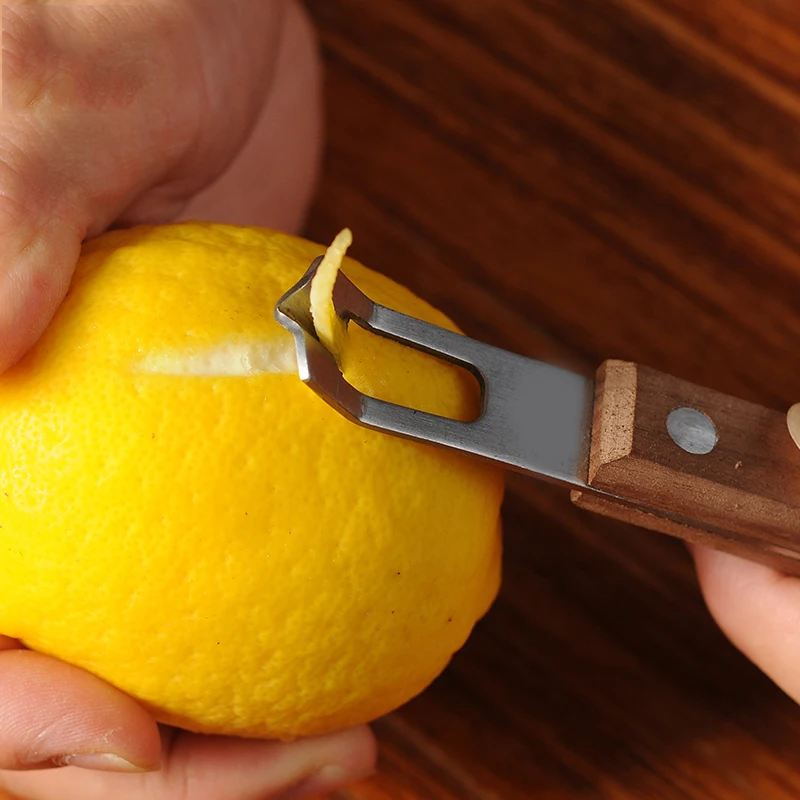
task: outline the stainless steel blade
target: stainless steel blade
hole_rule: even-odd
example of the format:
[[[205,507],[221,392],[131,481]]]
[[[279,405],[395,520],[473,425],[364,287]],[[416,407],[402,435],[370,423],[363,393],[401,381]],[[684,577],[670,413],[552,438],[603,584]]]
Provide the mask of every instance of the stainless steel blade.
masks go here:
[[[364,395],[345,381],[333,355],[317,340],[310,311],[310,285],[321,259],[316,260],[302,279],[279,300],[275,311],[277,320],[294,335],[300,378],[328,403],[358,424],[392,434],[474,455],[566,486],[587,488],[594,382],[578,374],[497,348],[387,308],[371,301],[340,271],[332,295],[337,314],[347,323],[354,322],[370,331],[472,371],[481,385],[481,413],[475,421],[463,422],[411,409]]]

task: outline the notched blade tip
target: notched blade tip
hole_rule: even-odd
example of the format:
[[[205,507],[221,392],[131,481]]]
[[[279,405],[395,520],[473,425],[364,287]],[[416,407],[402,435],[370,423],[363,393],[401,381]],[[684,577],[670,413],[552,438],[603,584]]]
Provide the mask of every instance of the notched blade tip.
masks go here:
[[[278,300],[274,309],[275,320],[290,332],[296,334],[295,325],[300,326],[304,332],[317,338],[313,322],[310,305],[310,285],[324,256],[319,256],[312,263],[298,282],[292,287]]]

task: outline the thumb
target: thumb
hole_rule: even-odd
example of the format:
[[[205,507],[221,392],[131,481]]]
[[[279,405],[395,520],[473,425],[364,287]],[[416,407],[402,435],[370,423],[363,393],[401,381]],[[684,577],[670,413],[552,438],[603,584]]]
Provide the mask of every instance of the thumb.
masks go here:
[[[143,140],[146,126],[135,124],[143,116],[139,99],[129,86],[118,102],[112,87],[121,80],[114,72],[114,55],[124,64],[133,63],[122,45],[122,21],[103,8],[67,9],[23,5],[2,7],[2,112],[0,116],[0,372],[18,360],[42,333],[66,293],[85,236],[102,232],[129,201],[158,161],[151,148],[138,146],[143,156],[135,158],[137,140]],[[153,136],[165,152],[170,153],[169,141]]]
[[[40,654],[20,649],[18,643],[0,636],[0,769],[22,770],[68,765],[104,770],[134,772],[157,768],[160,760],[161,742],[157,726],[147,712],[128,696],[86,672]]]
[[[22,4],[2,6],[2,112],[0,116],[0,371],[17,361],[43,331],[66,292],[85,236],[95,236],[119,219],[131,222],[162,222],[177,217],[188,199],[220,175],[245,139],[268,87],[283,3],[256,4],[243,0],[238,14],[214,3],[168,3],[146,0],[136,4]]]
[[[78,222],[53,214],[45,197],[36,197],[39,192],[31,186],[36,177],[26,166],[27,181],[7,165],[0,165],[0,372],[15,362],[40,336],[66,293],[79,253],[84,231]]]

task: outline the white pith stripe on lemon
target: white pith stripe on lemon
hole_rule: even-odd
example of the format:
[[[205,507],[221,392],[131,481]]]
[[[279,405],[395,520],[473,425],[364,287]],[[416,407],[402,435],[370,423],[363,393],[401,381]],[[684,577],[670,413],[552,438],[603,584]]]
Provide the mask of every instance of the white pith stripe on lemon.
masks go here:
[[[212,349],[190,352],[183,350],[174,350],[152,353],[134,365],[134,371],[141,373],[181,376],[226,377],[248,377],[261,374],[297,374],[297,366],[294,345],[289,335],[278,340],[263,342],[225,342]]]
[[[164,375],[216,377],[246,377],[262,374],[297,374],[296,352],[289,336],[274,341],[266,342],[251,342],[231,341],[222,343],[217,347],[196,352],[173,350],[149,354],[134,366],[135,372]],[[337,236],[327,250],[311,285],[310,302],[315,329],[323,344],[336,356],[340,354],[346,332],[346,328],[337,315],[333,303],[333,287],[344,257],[353,239],[349,229],[344,229]]]

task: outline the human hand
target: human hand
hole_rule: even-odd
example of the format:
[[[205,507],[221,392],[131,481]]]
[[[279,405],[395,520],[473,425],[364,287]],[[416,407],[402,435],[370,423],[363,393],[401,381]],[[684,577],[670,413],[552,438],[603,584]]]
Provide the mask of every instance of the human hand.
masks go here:
[[[114,225],[202,218],[291,229],[299,224],[311,194],[321,138],[317,68],[310,26],[294,0],[141,0],[135,5],[96,1],[91,4],[23,4],[3,6],[3,105],[0,117],[0,370],[17,361],[45,328],[67,289],[82,241]],[[198,800],[268,798],[313,779],[302,791],[329,789],[372,769],[375,743],[366,727],[290,745],[199,736],[160,727],[134,700],[85,672],[23,648],[13,640],[0,636],[0,786],[36,800],[87,798]],[[36,768],[72,764],[56,771]]]
[[[800,673],[797,668],[800,663],[800,578],[789,576],[768,567],[715,550],[699,546],[691,546],[703,595],[714,619],[733,644],[792,698],[800,703]]]
[[[711,549],[695,545],[691,547],[704,597],[713,617],[734,645],[791,697],[800,703],[800,674],[796,666],[800,663],[800,578],[786,575],[768,567]],[[800,446],[800,403],[789,411],[787,422],[794,441]]]
[[[332,735],[288,744],[196,735],[157,725],[134,700],[86,672],[36,653],[18,649],[16,643],[0,636],[0,766],[0,786],[31,800],[90,800],[94,798],[123,800],[266,800],[270,798],[293,798],[333,789],[353,781],[371,771],[374,760],[374,740],[365,726]],[[63,769],[41,769],[71,763]]]
[[[312,29],[297,0],[141,0],[134,5],[111,0],[96,0],[90,5],[68,1],[57,5],[24,3],[2,6],[2,109],[0,113],[0,372],[19,358],[40,334],[66,292],[82,240],[111,227],[189,219],[264,225],[290,231],[301,223],[314,185],[321,145],[320,81]]]

